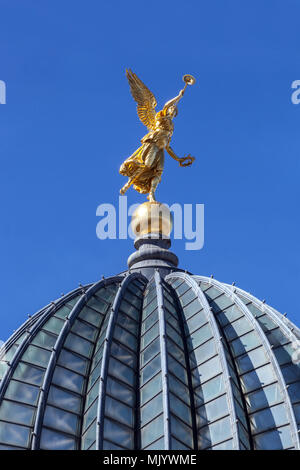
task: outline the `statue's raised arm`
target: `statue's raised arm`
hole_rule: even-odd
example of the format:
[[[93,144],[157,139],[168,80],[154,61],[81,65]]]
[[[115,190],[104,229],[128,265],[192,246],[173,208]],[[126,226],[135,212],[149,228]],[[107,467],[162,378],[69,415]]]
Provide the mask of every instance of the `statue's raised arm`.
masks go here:
[[[128,181],[119,192],[124,195],[131,185],[139,192],[147,194],[150,202],[155,201],[155,191],[162,175],[164,162],[164,150],[182,166],[190,166],[195,159],[189,155],[180,159],[171,148],[169,144],[174,130],[173,119],[178,114],[177,106],[179,101],[183,96],[187,86],[195,84],[195,79],[190,75],[184,75],[185,86],[176,97],[167,102],[164,106],[162,110],[156,113],[155,108],[157,104],[156,100],[153,94],[141,80],[129,69],[126,74],[130,87],[132,95],[137,104],[137,113],[142,123],[148,128],[149,132],[141,140],[142,145],[128,158],[124,161],[120,168],[120,174],[128,177]]]

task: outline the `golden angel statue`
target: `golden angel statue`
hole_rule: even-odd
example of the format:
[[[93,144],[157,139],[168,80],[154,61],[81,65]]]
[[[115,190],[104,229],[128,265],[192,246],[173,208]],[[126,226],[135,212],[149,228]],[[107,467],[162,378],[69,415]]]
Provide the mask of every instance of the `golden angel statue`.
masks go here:
[[[177,105],[184,93],[187,86],[195,84],[195,79],[190,75],[184,75],[185,86],[176,97],[167,102],[164,106],[162,110],[156,113],[155,108],[157,104],[156,100],[153,94],[137,76],[137,75],[130,70],[126,70],[126,74],[131,90],[132,95],[137,104],[137,113],[142,123],[147,127],[149,131],[141,140],[142,145],[128,158],[123,162],[119,170],[120,174],[129,177],[128,182],[124,185],[120,191],[123,196],[132,184],[134,189],[143,194],[149,193],[148,198],[150,202],[156,201],[155,196],[155,191],[161,179],[164,165],[164,148],[172,158],[179,162],[180,166],[188,166],[192,164],[195,159],[189,155],[182,158],[178,158],[170,146],[170,142],[173,132],[174,126],[172,120],[178,114]]]

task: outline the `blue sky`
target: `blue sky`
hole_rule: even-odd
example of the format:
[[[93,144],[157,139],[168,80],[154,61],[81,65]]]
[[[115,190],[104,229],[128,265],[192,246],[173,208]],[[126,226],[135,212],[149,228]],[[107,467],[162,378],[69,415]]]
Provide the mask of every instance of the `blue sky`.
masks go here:
[[[0,105],[0,173],[1,339],[6,339],[30,315],[44,305],[77,286],[126,269],[126,258],[133,250],[132,240],[99,240],[96,236],[96,207],[102,203],[118,204],[118,190],[126,181],[118,172],[120,163],[136,149],[146,130],[138,120],[125,76],[125,67],[131,67],[156,94],[160,107],[182,88],[182,74],[191,73],[198,79],[196,85],[188,90],[179,106],[172,146],[179,155],[190,153],[196,157],[194,167],[183,169],[167,156],[163,180],[157,192],[158,199],[169,204],[176,202],[205,204],[205,245],[201,251],[185,251],[183,242],[176,240],[172,245],[180,260],[180,266],[198,274],[213,275],[219,280],[239,285],[283,312],[298,324],[299,260],[299,138],[300,106],[291,103],[291,83],[300,78],[300,56],[299,1],[255,0],[242,2],[238,0],[134,1],[123,2],[36,0],[0,0],[0,77],[7,85],[7,105]],[[146,198],[132,190],[128,192],[128,204],[143,202]]]

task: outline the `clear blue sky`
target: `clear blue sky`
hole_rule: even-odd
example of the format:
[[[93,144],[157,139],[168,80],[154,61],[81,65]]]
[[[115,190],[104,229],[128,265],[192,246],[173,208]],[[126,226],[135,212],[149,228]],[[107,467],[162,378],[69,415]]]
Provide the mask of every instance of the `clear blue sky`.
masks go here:
[[[1,271],[1,339],[6,339],[30,315],[44,305],[82,283],[96,281],[103,274],[109,276],[126,269],[126,258],[133,250],[132,240],[101,241],[96,238],[96,207],[103,202],[117,203],[119,189],[126,179],[118,174],[119,164],[134,151],[145,131],[137,117],[124,72],[127,66],[136,71],[157,96],[160,105],[176,94],[182,85],[182,74],[194,74],[198,83],[187,92],[180,105],[172,142],[174,150],[181,155],[189,152],[197,158],[194,168],[183,169],[167,156],[165,176],[156,194],[161,202],[205,203],[205,247],[197,252],[184,250],[183,242],[175,241],[172,248],[180,258],[180,266],[198,274],[213,275],[219,280],[239,285],[283,312],[299,325],[299,212],[300,106],[291,103],[291,83],[300,78],[300,5],[298,0],[228,0],[116,1],[0,0],[0,78],[7,84],[7,105],[0,105],[0,193],[1,215],[0,241]],[[128,194],[130,204],[144,201],[145,197],[131,190]]]

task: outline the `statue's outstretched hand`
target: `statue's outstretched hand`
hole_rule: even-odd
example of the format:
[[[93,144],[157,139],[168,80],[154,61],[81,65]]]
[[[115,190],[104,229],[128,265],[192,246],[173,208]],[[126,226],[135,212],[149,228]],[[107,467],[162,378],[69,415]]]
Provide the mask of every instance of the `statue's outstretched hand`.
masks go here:
[[[189,166],[194,162],[195,158],[193,157],[189,154],[189,155],[185,157],[180,159],[179,162],[180,166],[183,167]]]

